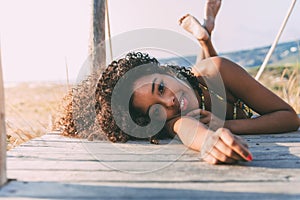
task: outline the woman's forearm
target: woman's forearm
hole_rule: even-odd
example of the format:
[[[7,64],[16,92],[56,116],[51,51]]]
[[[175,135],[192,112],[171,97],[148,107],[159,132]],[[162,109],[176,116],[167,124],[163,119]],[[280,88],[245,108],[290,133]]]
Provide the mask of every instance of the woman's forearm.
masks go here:
[[[287,110],[283,110],[281,111],[277,111],[269,114],[265,114],[258,117],[257,118],[247,119],[230,120],[226,121],[224,127],[230,129],[233,133],[238,134],[258,134],[279,133],[288,132],[297,130],[299,128],[300,120],[297,115],[293,111]]]
[[[186,117],[182,117],[176,121],[173,128],[175,133],[177,134],[184,145],[194,150],[199,151],[200,151],[208,133],[209,134],[213,132],[210,130],[204,125],[198,121],[192,118]]]

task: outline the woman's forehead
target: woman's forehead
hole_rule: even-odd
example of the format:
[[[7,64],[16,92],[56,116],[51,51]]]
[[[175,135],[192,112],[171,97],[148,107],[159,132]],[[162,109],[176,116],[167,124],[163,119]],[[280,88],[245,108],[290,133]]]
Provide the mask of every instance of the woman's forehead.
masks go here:
[[[144,95],[146,94],[144,93],[149,91],[147,90],[151,90],[151,86],[156,79],[157,79],[158,75],[159,74],[152,74],[150,75],[144,76],[136,80],[133,86],[133,90],[135,94],[135,97],[138,93]]]
[[[159,74],[153,74],[149,75],[146,75],[139,78],[135,81],[135,86],[141,86],[141,84],[147,84],[152,83],[154,79],[158,77]]]
[[[134,88],[139,87],[142,85],[147,84],[152,84],[154,80],[158,80],[162,79],[165,80],[172,79],[172,77],[168,75],[164,74],[154,73],[155,74],[146,75],[141,77],[135,81]]]

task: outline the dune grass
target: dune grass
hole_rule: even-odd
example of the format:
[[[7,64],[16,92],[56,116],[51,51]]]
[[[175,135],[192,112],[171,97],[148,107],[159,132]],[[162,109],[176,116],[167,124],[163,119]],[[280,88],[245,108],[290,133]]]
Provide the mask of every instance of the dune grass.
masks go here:
[[[8,142],[7,149],[15,148],[14,147],[35,137],[41,136],[46,133],[52,129],[52,119],[57,112],[59,103],[67,90],[65,85],[61,84],[45,83],[19,83],[7,86],[5,86],[5,102],[7,142]]]
[[[284,100],[294,108],[299,115],[300,113],[300,67],[298,63],[297,64],[293,64],[284,66],[283,65],[279,66],[269,66],[267,67],[259,80],[263,85],[272,91]],[[258,68],[252,68],[247,71],[253,76],[255,76],[258,70]]]

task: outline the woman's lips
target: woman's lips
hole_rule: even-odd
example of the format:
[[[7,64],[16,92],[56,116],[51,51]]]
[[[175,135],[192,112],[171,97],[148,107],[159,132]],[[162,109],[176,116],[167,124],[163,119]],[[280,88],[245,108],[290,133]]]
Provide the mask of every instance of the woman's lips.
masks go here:
[[[182,93],[182,95],[179,102],[180,104],[180,110],[183,111],[187,110],[188,104],[188,102],[184,95]]]

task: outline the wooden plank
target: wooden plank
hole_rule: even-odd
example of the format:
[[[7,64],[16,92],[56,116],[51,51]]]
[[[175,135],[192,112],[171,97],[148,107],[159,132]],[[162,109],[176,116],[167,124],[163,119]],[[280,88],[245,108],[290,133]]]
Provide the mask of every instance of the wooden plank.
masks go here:
[[[164,144],[156,146],[145,142],[141,142],[121,144],[115,144],[107,142],[97,141],[91,142],[83,140],[65,138],[61,136],[56,135],[54,136],[42,136],[46,139],[38,139],[30,142],[10,151],[9,158],[25,158],[34,159],[32,158],[40,159],[55,159],[60,160],[64,159],[68,160],[76,158],[82,160],[90,160],[91,156],[105,160],[110,157],[112,161],[117,157],[122,156],[122,160],[134,161],[134,155],[138,157],[140,153],[144,155],[144,160],[149,160],[153,153],[161,155],[161,160],[165,160],[167,154],[171,157],[181,156],[184,152],[184,156],[191,155],[197,160],[198,153],[186,149],[183,145],[176,142],[168,145],[169,141]],[[269,136],[265,136],[267,139],[261,136],[261,140],[268,140],[268,143],[257,143],[255,142],[249,143],[250,149],[253,153],[256,160],[267,160],[298,159],[300,144],[298,141],[299,134],[293,134],[295,138],[288,137],[284,135],[277,135],[277,140],[273,143]],[[33,146],[36,151],[31,151]],[[281,143],[275,143],[279,141]],[[72,141],[71,143],[67,141]]]
[[[236,168],[205,168],[200,165],[194,165],[190,166],[190,162],[185,165],[167,165],[163,166],[159,163],[155,163],[151,164],[152,168],[145,168],[143,165],[135,166],[130,163],[127,165],[121,166],[117,166],[117,168],[107,168],[111,170],[101,170],[93,169],[86,165],[83,165],[75,170],[61,169],[63,170],[47,170],[49,169],[41,170],[9,170],[8,175],[10,178],[24,181],[44,181],[67,182],[144,182],[142,183],[151,182],[162,183],[169,182],[167,183],[200,182],[258,182],[256,183],[265,182],[299,182],[300,178],[299,176],[300,172],[299,169],[286,168],[286,171],[282,168],[275,169],[250,167]],[[133,168],[124,168],[130,166]],[[104,166],[108,166],[107,162]]]
[[[88,153],[90,152],[95,153],[99,153],[112,155],[117,154],[126,154],[135,153],[137,150],[137,148],[134,149],[124,145],[123,146],[115,145],[107,144],[109,145],[101,144],[84,144],[79,143],[75,144],[71,144],[59,145],[55,144],[51,145],[32,145],[26,146],[22,145],[16,149],[12,149],[9,154],[10,156],[17,155],[21,156],[24,155],[28,155],[29,150],[33,153],[31,155],[39,154],[58,153],[64,152],[67,153]],[[288,149],[292,149],[294,153],[299,153],[299,143],[295,142],[293,143],[289,142],[287,143],[271,143],[256,145],[258,144],[249,144],[252,152],[261,151],[262,153],[269,152],[283,151]],[[186,148],[181,144],[177,144],[179,145],[174,144],[166,146],[161,145],[157,146],[151,145],[153,146],[147,146],[145,143],[144,147],[139,154],[148,154],[152,152],[159,151],[160,154],[176,154],[184,152],[182,151],[187,151],[186,154],[194,154],[198,152],[192,151]],[[32,151],[32,148],[35,148],[36,151]]]
[[[7,167],[11,170],[28,170],[26,171],[35,170],[44,170],[53,171],[57,170],[61,171],[65,170],[66,171],[71,170],[76,171],[82,171],[86,170],[93,171],[93,170],[100,171],[113,171],[113,169],[109,167],[112,164],[108,162],[103,164],[102,162],[97,160],[88,160],[84,161],[76,160],[47,160],[46,162],[42,162],[38,159],[16,159],[14,160],[9,160]],[[251,163],[249,163],[245,166],[257,167],[262,168],[270,168],[279,169],[287,169],[300,168],[300,164],[299,160],[255,160]],[[122,169],[129,171],[135,165],[145,165],[150,163],[148,162],[133,162],[129,163],[119,162],[114,162],[112,165],[118,166],[122,166]],[[177,167],[183,169],[183,166],[189,166],[188,168],[195,165],[201,168],[204,168],[200,162],[202,161],[197,161],[192,163],[190,160],[186,162],[180,162],[180,164],[177,164]],[[174,170],[174,165],[171,169]],[[19,164],[22,163],[22,165]]]
[[[8,161],[20,160],[24,161],[28,160],[47,161],[68,161],[72,160],[77,161],[91,161],[112,162],[116,162],[120,163],[125,162],[171,162],[175,161],[178,162],[196,162],[200,160],[198,153],[193,152],[189,154],[185,153],[186,154],[158,154],[160,155],[152,154],[139,154],[110,154],[105,152],[103,153],[96,153],[92,154],[88,153],[78,153],[74,152],[62,153],[50,153],[52,152],[44,153],[40,153],[34,152],[30,155],[8,154]],[[252,151],[253,155],[255,161],[267,161],[272,160],[275,162],[280,162],[283,160],[297,161],[295,162],[300,163],[299,155],[300,156],[299,149],[296,153],[284,148],[278,148],[278,150],[267,151],[263,152],[258,150]]]
[[[232,166],[228,165],[214,166],[198,161],[194,162],[188,161],[183,161],[163,162],[159,161],[145,162],[129,162],[85,161],[70,161],[55,162],[61,167],[55,167],[52,163],[52,167],[44,168],[42,163],[40,163],[39,167],[33,167],[29,165],[27,169],[23,169],[26,167],[26,162],[21,161],[24,163],[23,167],[14,167],[8,171],[10,177],[29,181],[30,180],[40,181],[44,180],[53,181],[59,181],[63,180],[74,181],[85,181],[83,180],[97,181],[101,176],[101,181],[116,181],[120,180],[135,181],[180,181],[214,180],[231,181],[243,180],[244,181],[254,180],[259,182],[263,180],[274,181],[300,180],[300,173],[299,162],[297,167],[292,166],[293,162],[291,160],[286,166],[284,160],[275,163],[270,160],[268,162],[254,161],[251,163],[242,163],[239,165]],[[139,176],[133,177],[131,176],[135,173],[139,173]],[[38,162],[33,162],[32,164],[38,164]],[[48,161],[43,165],[48,165]],[[261,166],[263,162],[264,166]]]
[[[214,183],[179,184],[167,183],[163,186],[155,184],[145,184],[141,183],[137,184],[130,184],[129,182],[127,186],[119,183],[112,184],[110,183],[105,183],[97,185],[89,184],[66,183],[48,182],[12,182],[2,190],[3,197],[7,198],[30,198],[34,199],[38,198],[43,199],[45,198],[50,199],[152,199],[220,199],[224,200],[241,199],[251,200],[256,199],[276,199],[280,200],[285,199],[299,199],[300,195],[293,190],[292,184],[274,183],[262,183],[258,185],[255,183],[233,183],[227,185],[223,183],[214,184]],[[299,183],[293,186],[299,188]],[[257,192],[261,189],[265,192]]]
[[[105,11],[106,5],[105,0],[93,0],[92,9],[92,25],[91,29],[90,50],[89,54],[90,53],[92,60],[92,72],[94,72],[98,69],[105,69],[106,65],[106,54],[105,33]]]
[[[6,134],[6,130],[5,125],[6,127],[5,120],[5,104],[4,99],[5,101],[4,94],[3,78],[2,69],[1,49],[1,42],[0,45],[0,187],[4,184],[5,184],[7,179],[6,176]]]
[[[255,160],[249,163],[241,163],[237,165],[224,165],[214,166],[201,161],[198,153],[187,149],[179,142],[170,143],[168,140],[162,141],[163,145],[153,145],[146,142],[133,142],[122,144],[114,144],[102,141],[88,141],[62,137],[56,134],[46,135],[31,141],[8,152],[8,177],[18,179],[11,182],[0,191],[0,197],[10,198],[42,198],[97,199],[101,198],[116,199],[151,199],[155,198],[162,199],[216,198],[227,199],[251,199],[255,198],[266,199],[300,199],[300,193],[299,189],[300,185],[300,146],[299,133],[274,135],[244,136],[248,141]]]
[[[142,151],[146,147],[152,149],[160,149],[163,145],[152,145],[147,143],[123,144],[114,144],[103,142],[96,142],[95,144],[100,146],[100,151],[96,151],[92,155],[84,150],[77,151],[73,152],[68,150],[69,146],[64,145],[65,149],[59,147],[59,151],[54,151],[57,147],[46,146],[44,151],[24,151],[24,149],[32,149],[31,146],[18,148],[10,152],[8,157],[10,169],[10,175],[13,177],[20,177],[29,180],[31,175],[36,178],[41,177],[44,179],[49,176],[51,182],[57,180],[56,176],[48,175],[53,172],[70,174],[69,178],[62,176],[64,180],[75,181],[83,181],[86,179],[97,180],[97,177],[102,177],[102,180],[110,181],[117,181],[116,177],[119,177],[118,171],[143,172],[147,172],[156,169],[169,169],[164,173],[161,178],[175,171],[178,174],[177,181],[182,180],[181,176],[185,176],[187,180],[200,179],[203,174],[198,172],[199,171],[214,175],[211,179],[216,175],[215,167],[207,164],[200,161],[197,153],[190,151],[177,151],[181,148],[184,149],[183,145],[177,144],[168,145],[169,149],[165,149],[155,154],[146,154]],[[300,163],[299,156],[299,143],[295,154],[290,154],[290,146],[275,146],[268,151],[261,151],[265,146],[255,146],[256,151],[253,151],[254,157],[254,161],[250,163],[243,163],[239,166],[218,166],[217,172],[225,170],[234,171],[234,175],[230,173],[219,175],[225,180],[233,176],[241,177],[250,170],[256,171],[254,174],[250,173],[247,177],[253,180],[261,181],[260,177],[274,177],[274,180],[284,180],[288,177],[298,180],[299,168]],[[125,147],[135,151],[134,154],[115,151]],[[198,176],[185,174],[187,169],[191,172],[195,172]],[[60,136],[51,138],[56,141]],[[17,166],[19,162],[23,162],[22,166]],[[151,177],[146,177],[145,180],[151,180]],[[75,146],[75,142],[67,145]],[[29,174],[25,172],[32,170]],[[176,180],[176,175],[172,177]],[[55,141],[51,144],[57,144]],[[57,168],[56,164],[61,166]],[[42,177],[38,174],[44,174]],[[122,180],[126,179],[124,175]],[[44,166],[41,161],[45,162]],[[291,169],[282,171],[283,169]],[[131,178],[127,179],[136,180]],[[34,180],[41,181],[39,179]]]

